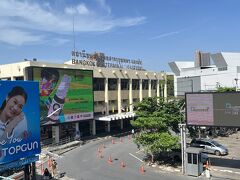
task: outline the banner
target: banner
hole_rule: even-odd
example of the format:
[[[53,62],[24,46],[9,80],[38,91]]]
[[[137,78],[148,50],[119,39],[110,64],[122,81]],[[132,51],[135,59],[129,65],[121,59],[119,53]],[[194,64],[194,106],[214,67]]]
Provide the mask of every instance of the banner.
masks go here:
[[[41,149],[40,140],[40,126],[39,89],[38,90],[39,85],[38,82],[22,81],[0,81],[0,105],[1,103],[0,112],[0,164],[4,164],[27,157],[32,156],[36,154],[40,154]]]
[[[82,120],[93,119],[93,72],[89,70],[71,69],[49,68],[33,67],[33,81],[39,81],[40,99],[41,119],[41,125],[45,125],[61,123],[77,121]]]

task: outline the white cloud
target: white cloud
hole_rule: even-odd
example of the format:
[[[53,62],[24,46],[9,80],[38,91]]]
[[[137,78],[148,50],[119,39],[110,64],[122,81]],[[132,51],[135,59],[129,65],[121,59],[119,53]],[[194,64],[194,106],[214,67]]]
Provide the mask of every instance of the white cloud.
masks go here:
[[[170,32],[164,33],[154,37],[150,38],[150,40],[158,39],[166,37],[171,36],[182,33],[183,32],[189,29],[190,28],[184,28],[182,29],[181,29],[177,31]]]
[[[80,14],[84,15],[85,14],[89,14],[89,11],[85,4],[79,4],[77,7],[77,12]]]
[[[105,0],[96,0],[100,5],[103,10],[105,10],[109,15],[111,12],[111,7],[107,5]]]
[[[17,43],[16,45],[23,44],[29,42],[35,42],[39,40],[42,40],[45,33],[56,34],[72,34],[72,20],[73,14],[75,21],[75,32],[99,32],[108,31],[116,27],[125,27],[137,25],[144,22],[145,17],[126,17],[114,18],[111,14],[111,8],[106,4],[105,0],[96,0],[97,2],[93,8],[89,5],[82,3],[75,5],[71,4],[67,4],[61,9],[51,6],[51,2],[47,3],[41,3],[40,1],[16,0],[0,0],[0,29],[4,28],[16,33],[14,36],[17,38],[17,36],[25,36],[26,40],[20,37],[22,43]],[[4,38],[1,34],[0,41],[3,41],[7,43],[14,44],[15,41],[11,40],[11,38]],[[35,36],[32,32],[38,32],[39,35]]]
[[[74,15],[78,14],[82,15],[86,15],[90,13],[88,9],[84,3],[82,3],[75,7],[66,7],[64,10],[65,13],[69,15]]]
[[[161,34],[157,36],[150,38],[151,40],[156,39],[164,38],[165,37],[175,35],[175,34],[179,34],[181,32],[179,31],[173,31],[175,32],[170,32]]]
[[[34,35],[20,30],[8,29],[0,29],[0,34],[1,34],[0,38],[0,42],[8,43],[8,44],[20,46],[21,45],[29,43],[33,43],[38,42],[43,40],[43,36]]]

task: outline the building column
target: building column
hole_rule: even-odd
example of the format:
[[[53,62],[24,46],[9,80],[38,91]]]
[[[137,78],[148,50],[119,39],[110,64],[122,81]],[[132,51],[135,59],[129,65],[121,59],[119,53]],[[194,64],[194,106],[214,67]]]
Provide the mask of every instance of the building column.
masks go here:
[[[59,126],[52,126],[52,137],[54,138],[54,142],[57,143],[59,143],[60,139],[59,132]]]
[[[142,79],[140,79],[139,82],[139,98],[140,102],[141,102],[143,98],[142,91]]]
[[[76,122],[75,125],[75,132],[79,131],[79,122]]]
[[[148,97],[151,97],[151,93],[152,95],[151,90],[151,79],[149,79],[148,82]]]
[[[121,113],[122,112],[122,108],[120,107],[122,107],[121,96],[121,80],[119,77],[118,82],[118,113]]]
[[[160,87],[160,91],[161,89],[160,95],[162,99],[164,95],[164,93],[163,84],[161,82]]]
[[[108,88],[108,78],[105,78],[105,108],[104,106],[106,113],[105,111],[105,115],[109,115],[109,103]]]
[[[133,97],[132,84],[132,80],[130,77],[129,82],[129,111],[132,112],[133,112]]]
[[[167,97],[167,74],[165,72],[164,77],[164,98],[166,101]]]
[[[177,91],[178,93],[177,84],[178,86],[177,79],[177,78],[174,74],[174,95],[176,98],[178,94]],[[205,89],[206,91],[206,87],[205,85]]]
[[[111,125],[110,127],[111,123],[110,125],[111,121],[107,121],[107,132],[110,132],[111,128]]]
[[[121,119],[120,122],[120,127],[122,131],[123,129],[123,119]]]
[[[95,136],[96,134],[96,120],[94,118],[92,121],[92,135]]]
[[[160,100],[160,92],[159,79],[157,79],[157,85],[156,83],[157,93],[157,101],[159,104]]]
[[[159,87],[160,89],[159,84],[159,80],[157,78],[157,86],[156,84],[157,92],[157,97],[160,97],[160,91]]]

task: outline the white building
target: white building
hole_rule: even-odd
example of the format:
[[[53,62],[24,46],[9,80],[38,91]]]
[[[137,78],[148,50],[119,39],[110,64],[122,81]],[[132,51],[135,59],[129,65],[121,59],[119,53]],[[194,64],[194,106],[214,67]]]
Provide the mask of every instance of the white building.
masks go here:
[[[81,70],[84,71],[92,71],[92,81],[93,85],[92,89],[93,103],[92,101],[93,111],[93,117],[81,120],[78,119],[67,123],[59,123],[56,125],[48,125],[41,126],[41,140],[52,138],[57,142],[66,136],[70,136],[76,132],[81,132],[82,136],[96,135],[102,133],[123,130],[130,127],[130,120],[134,118],[135,114],[133,110],[133,105],[147,97],[167,97],[167,75],[163,72],[153,72],[142,69],[140,60],[131,60],[106,56],[102,53],[89,54],[84,52],[78,52],[80,53],[75,53],[73,59],[62,64],[43,62],[38,61],[35,59],[9,64],[0,65],[0,80],[35,80],[33,74],[38,71],[37,69],[45,70],[54,69],[60,72],[68,72],[72,71],[77,72]],[[87,57],[82,61],[82,56]],[[125,64],[128,67],[124,67]]]
[[[172,71],[175,75],[174,82],[174,96],[184,96],[185,92],[196,92],[213,91],[217,89],[217,87],[234,87],[238,88],[238,79],[240,76],[239,71],[240,73],[240,53],[222,52],[214,54],[208,53],[203,53],[197,50],[195,57],[195,61],[178,61],[170,62],[169,65]]]

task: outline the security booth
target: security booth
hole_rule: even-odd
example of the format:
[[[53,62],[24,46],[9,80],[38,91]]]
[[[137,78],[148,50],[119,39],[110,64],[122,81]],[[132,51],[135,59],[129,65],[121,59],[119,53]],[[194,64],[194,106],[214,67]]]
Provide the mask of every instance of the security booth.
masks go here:
[[[203,170],[203,164],[201,154],[203,150],[202,148],[190,147],[189,146],[186,150],[187,155],[186,170],[186,174],[192,176],[198,176],[202,174]]]

